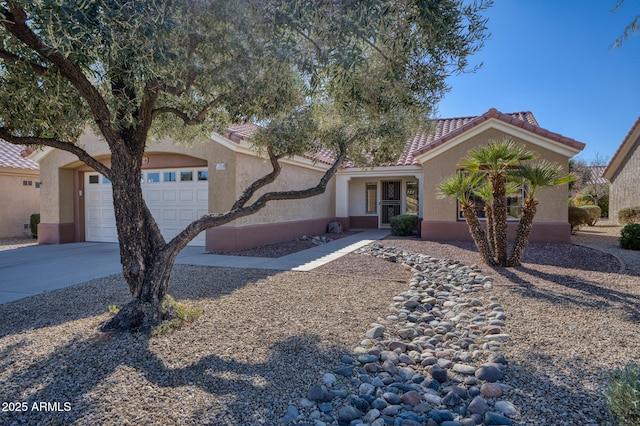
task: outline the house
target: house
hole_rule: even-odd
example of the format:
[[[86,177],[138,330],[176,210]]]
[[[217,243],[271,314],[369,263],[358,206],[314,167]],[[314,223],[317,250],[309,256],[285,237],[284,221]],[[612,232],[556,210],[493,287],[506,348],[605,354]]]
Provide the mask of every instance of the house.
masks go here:
[[[421,233],[423,239],[452,240],[469,240],[470,236],[455,200],[437,198],[437,184],[456,170],[456,163],[472,148],[493,139],[509,136],[540,154],[542,158],[559,163],[568,170],[568,159],[584,148],[584,144],[540,127],[531,112],[507,114],[492,109],[480,116],[437,120],[432,132],[413,137],[396,163],[361,169],[348,162],[330,182],[325,193],[309,199],[273,202],[257,214],[239,219],[227,225],[207,230],[192,242],[210,251],[235,250],[290,239],[298,235],[324,232],[329,221],[340,220],[345,229],[389,227],[390,217],[399,214],[416,214],[422,218]],[[176,145],[166,139],[149,145],[144,161],[142,181],[145,199],[166,237],[171,237],[191,221],[206,212],[222,212],[230,208],[239,193],[250,183],[270,170],[269,162],[252,150],[248,141],[256,128],[253,124],[230,127],[223,135],[213,134],[212,140],[188,146]],[[67,153],[50,148],[32,153],[32,158],[39,162],[41,169],[43,207],[39,232],[39,243],[62,243],[76,241],[117,241],[109,181]],[[532,232],[531,241],[569,242],[570,228],[567,219],[567,187],[541,193],[539,210]],[[300,189],[315,185],[330,165],[331,153],[321,152],[317,158],[297,157],[285,160],[282,172],[274,184],[274,190]],[[78,140],[90,154],[107,163],[109,158],[106,144],[88,130]],[[517,222],[509,224],[512,234]]]
[[[37,163],[30,159],[21,157],[21,152],[26,148],[22,146],[17,146],[0,139],[0,205],[0,237],[15,237],[30,234],[29,224],[31,215],[39,212],[39,168]]]
[[[640,191],[637,186],[640,181],[640,116],[633,125],[607,166],[602,176],[610,182],[609,204],[610,218],[611,223],[618,223],[618,211],[624,208],[640,205]]]

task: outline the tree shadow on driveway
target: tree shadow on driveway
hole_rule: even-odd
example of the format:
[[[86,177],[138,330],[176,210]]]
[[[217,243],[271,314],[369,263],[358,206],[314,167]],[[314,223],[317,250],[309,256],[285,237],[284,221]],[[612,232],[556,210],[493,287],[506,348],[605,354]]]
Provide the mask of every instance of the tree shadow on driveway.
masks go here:
[[[92,280],[84,283],[0,305],[0,338],[27,330],[53,326],[107,313],[110,305],[122,306],[133,298],[128,291],[128,286],[121,274],[115,274],[110,276]],[[243,269],[241,274],[237,268],[176,265],[173,270],[172,277],[169,286],[169,292],[176,300],[187,299],[194,300],[219,297],[237,290],[249,284],[279,273],[277,271],[258,269]]]

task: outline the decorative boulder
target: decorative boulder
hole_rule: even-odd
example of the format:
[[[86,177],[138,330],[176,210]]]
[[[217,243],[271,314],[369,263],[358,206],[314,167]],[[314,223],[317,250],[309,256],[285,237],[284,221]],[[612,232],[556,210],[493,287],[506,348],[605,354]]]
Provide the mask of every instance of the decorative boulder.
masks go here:
[[[333,221],[328,224],[327,232],[330,233],[334,233],[339,234],[343,232],[343,228],[341,223],[337,221]]]

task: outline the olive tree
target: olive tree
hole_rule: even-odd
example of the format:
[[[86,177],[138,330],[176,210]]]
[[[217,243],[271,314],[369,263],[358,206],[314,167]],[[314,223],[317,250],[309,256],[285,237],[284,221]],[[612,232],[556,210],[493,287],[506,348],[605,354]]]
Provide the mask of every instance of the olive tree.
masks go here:
[[[13,0],[0,2],[0,137],[12,143],[66,150],[111,181],[123,274],[135,299],[118,313],[108,326],[119,329],[147,329],[164,317],[162,304],[176,256],[200,232],[255,213],[271,201],[303,198],[321,194],[346,157],[353,161],[385,162],[395,157],[406,141],[431,116],[434,106],[447,90],[446,79],[450,74],[469,70],[468,57],[482,46],[486,29],[482,12],[489,4],[449,0],[430,2],[414,0],[393,1],[227,0]],[[144,201],[139,177],[145,150],[153,140],[169,137],[182,143],[210,137],[211,132],[242,121],[261,124],[261,129],[251,142],[270,161],[272,170],[248,186],[227,212],[205,214],[167,242]],[[277,179],[283,158],[305,153],[313,154],[323,148],[333,150],[334,162],[315,186],[301,190],[269,191],[267,186]],[[90,125],[104,140],[111,153],[110,166],[95,159],[77,143],[78,135]]]

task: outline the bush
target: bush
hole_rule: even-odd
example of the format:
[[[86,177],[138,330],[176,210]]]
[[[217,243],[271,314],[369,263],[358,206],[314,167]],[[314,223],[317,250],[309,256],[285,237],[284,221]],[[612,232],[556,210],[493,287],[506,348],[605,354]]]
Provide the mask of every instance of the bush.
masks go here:
[[[584,208],[578,207],[571,207],[570,205],[568,213],[568,219],[571,226],[571,232],[572,234],[579,229],[582,225],[587,224],[590,218],[589,213]]]
[[[626,226],[621,230],[620,245],[623,249],[640,250],[640,224],[631,224]]]
[[[583,209],[587,211],[589,215],[589,219],[587,223],[588,226],[593,226],[597,223],[601,216],[601,212],[602,212],[600,207],[592,205],[588,205],[590,206],[586,206],[580,207]]]
[[[634,207],[629,207],[622,209],[618,211],[618,219],[620,223],[625,225],[632,224],[640,223],[640,206],[632,206]]]
[[[419,221],[417,215],[398,215],[391,218],[390,222],[391,228],[393,235],[398,236],[406,236],[411,235],[417,232],[418,225]]]
[[[37,213],[36,214],[32,214],[30,217],[30,230],[33,238],[37,238],[38,234],[37,233],[38,224],[40,223],[40,215],[41,214]]]
[[[625,368],[614,370],[609,379],[605,393],[605,403],[607,408],[620,422],[620,424],[631,425],[640,425],[640,365],[631,361]]]
[[[608,218],[609,216],[609,195],[607,194],[601,197],[598,201],[598,205],[601,209],[601,217],[605,217]]]

